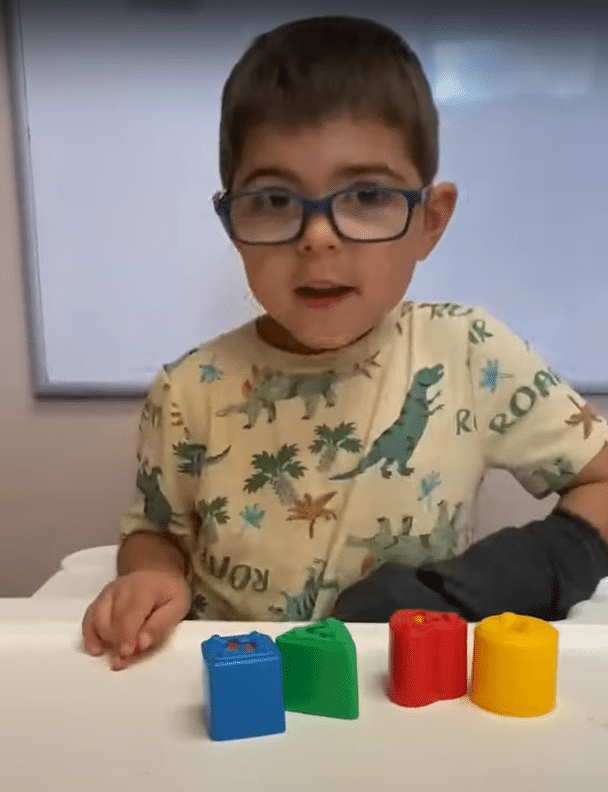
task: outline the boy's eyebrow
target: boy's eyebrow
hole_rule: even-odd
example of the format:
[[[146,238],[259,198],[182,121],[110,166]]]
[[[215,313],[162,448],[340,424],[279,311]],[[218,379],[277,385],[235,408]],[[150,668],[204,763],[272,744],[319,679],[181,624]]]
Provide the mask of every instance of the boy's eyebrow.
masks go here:
[[[294,182],[299,183],[299,177],[293,172],[287,169],[275,168],[256,168],[241,182],[240,189],[244,188],[253,181],[259,178],[266,177],[273,177]]]
[[[360,176],[383,175],[393,179],[404,183],[408,181],[404,175],[394,170],[384,163],[370,163],[368,164],[348,165],[338,169],[334,172],[334,176],[341,178],[350,178]],[[269,167],[261,167],[253,170],[241,183],[240,188],[242,189],[255,180],[264,177],[272,177],[293,182],[300,185],[300,178],[296,173],[288,169]]]
[[[387,176],[397,181],[406,182],[407,180],[403,174],[396,171],[384,163],[368,163],[370,164],[352,165],[346,166],[338,170],[336,175],[340,177],[352,177],[368,175],[382,175]]]

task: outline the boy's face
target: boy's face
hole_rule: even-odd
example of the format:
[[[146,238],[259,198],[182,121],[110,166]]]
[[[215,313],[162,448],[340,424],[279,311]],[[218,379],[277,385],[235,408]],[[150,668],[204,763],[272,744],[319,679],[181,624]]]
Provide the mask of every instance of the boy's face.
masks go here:
[[[273,346],[301,353],[313,353],[347,346],[371,330],[402,299],[411,280],[416,263],[431,252],[447,225],[456,202],[456,188],[446,183],[434,186],[427,204],[415,206],[406,236],[387,242],[361,243],[343,240],[335,233],[328,219],[320,214],[310,217],[301,238],[297,241],[278,245],[251,245],[235,243],[244,263],[250,289],[268,314],[258,324],[260,334]],[[273,187],[287,188],[306,198],[320,198],[341,189],[373,185],[415,190],[424,186],[407,152],[402,133],[375,119],[360,119],[345,116],[311,126],[294,129],[261,124],[247,137],[231,193]],[[312,297],[306,287],[321,288],[327,287],[349,287],[342,296],[328,300]]]

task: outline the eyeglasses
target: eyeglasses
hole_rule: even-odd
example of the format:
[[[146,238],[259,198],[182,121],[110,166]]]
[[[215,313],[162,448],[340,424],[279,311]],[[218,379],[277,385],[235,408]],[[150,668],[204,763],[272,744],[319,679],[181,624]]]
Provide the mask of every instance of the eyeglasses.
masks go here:
[[[426,199],[429,189],[409,190],[375,186],[366,186],[341,190],[318,200],[304,198],[286,189],[272,188],[232,195],[217,192],[213,197],[214,207],[230,237],[241,243],[267,245],[294,242],[302,236],[308,219],[311,215],[321,213],[327,217],[335,233],[344,240],[367,243],[395,240],[405,235],[409,227],[414,207]]]

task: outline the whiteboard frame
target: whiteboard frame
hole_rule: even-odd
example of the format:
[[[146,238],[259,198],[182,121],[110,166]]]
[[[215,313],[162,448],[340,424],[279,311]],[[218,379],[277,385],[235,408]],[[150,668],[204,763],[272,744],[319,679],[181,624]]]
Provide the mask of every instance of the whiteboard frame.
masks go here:
[[[21,15],[19,0],[5,0],[4,7],[9,84],[9,101],[13,122],[13,141],[18,192],[22,270],[27,331],[27,347],[30,364],[30,378],[33,395],[38,400],[77,399],[100,399],[139,400],[147,394],[148,387],[142,384],[67,382],[51,382],[48,373],[44,332],[42,299],[39,276],[39,258],[29,129],[27,90],[25,72]]]
[[[9,100],[13,121],[15,160],[18,190],[22,269],[31,385],[33,396],[40,400],[76,399],[119,400],[143,399],[150,387],[140,383],[127,384],[123,383],[54,382],[49,379],[44,332],[42,299],[39,276],[39,261],[28,112],[27,87],[25,74],[22,25],[19,0],[6,0],[3,4],[4,9],[9,83]],[[583,396],[608,396],[608,380],[603,383],[597,381],[583,385],[570,379],[571,386]]]

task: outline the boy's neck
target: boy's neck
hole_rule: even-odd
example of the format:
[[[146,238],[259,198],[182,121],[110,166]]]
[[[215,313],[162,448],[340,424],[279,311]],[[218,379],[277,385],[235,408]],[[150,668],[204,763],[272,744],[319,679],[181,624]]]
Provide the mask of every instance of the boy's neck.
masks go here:
[[[280,350],[296,354],[305,355],[318,355],[339,350],[336,349],[313,349],[302,344],[296,339],[284,328],[270,316],[266,314],[256,320],[256,327],[259,337],[268,344]],[[370,329],[344,347],[339,348],[347,348],[355,344],[365,337],[371,332],[372,328]]]

